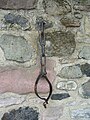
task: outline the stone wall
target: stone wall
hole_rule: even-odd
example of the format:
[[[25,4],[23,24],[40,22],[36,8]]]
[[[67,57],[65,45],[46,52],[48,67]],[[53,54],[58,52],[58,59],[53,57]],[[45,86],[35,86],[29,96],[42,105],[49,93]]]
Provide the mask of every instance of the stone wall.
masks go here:
[[[27,120],[71,120],[90,120],[90,0],[25,0],[1,0],[0,3],[0,64],[0,120],[14,120],[13,115],[16,116],[17,120],[26,120],[25,115],[28,116]],[[43,17],[46,23],[45,29],[46,43],[47,67],[47,74],[52,84],[53,88],[53,93],[46,110],[43,107],[43,101],[38,98],[37,97],[34,92],[34,84],[37,77],[39,73],[40,68],[39,57],[41,53],[40,52],[38,33],[36,22],[41,17]],[[46,94],[49,90],[46,82],[44,81],[40,81],[38,90],[41,96],[48,96]],[[10,116],[8,115],[11,110]],[[27,114],[23,113],[26,112]]]

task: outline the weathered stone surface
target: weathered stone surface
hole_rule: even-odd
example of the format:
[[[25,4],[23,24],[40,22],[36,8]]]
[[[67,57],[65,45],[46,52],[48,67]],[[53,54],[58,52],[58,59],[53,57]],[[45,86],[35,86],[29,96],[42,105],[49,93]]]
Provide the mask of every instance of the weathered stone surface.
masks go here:
[[[26,18],[21,16],[22,15],[17,15],[16,18],[16,23],[21,26],[23,27],[26,26],[26,25],[28,21]]]
[[[49,33],[50,32],[46,33],[46,41],[50,41],[50,45],[51,43],[50,47],[47,46],[46,52],[48,56],[59,56],[57,57],[67,56],[71,55],[74,51],[76,46],[75,40],[74,36],[75,38],[74,34],[72,34],[69,30],[68,32],[61,31],[57,31],[53,32]]]
[[[36,7],[37,0],[1,0],[0,3],[0,8],[3,9],[12,9],[10,10],[17,9],[15,10],[22,9],[32,9]]]
[[[81,69],[80,69],[79,65],[75,65],[73,66],[69,66],[63,67],[58,75],[59,76],[62,78],[66,78],[70,79],[81,78],[83,74],[82,73]]]
[[[85,11],[90,12],[90,1],[88,0],[73,0],[74,5],[74,9],[76,10],[80,10],[83,11],[81,10]]]
[[[15,94],[7,93],[9,94],[6,93],[1,95],[0,96],[0,107],[5,107],[13,105],[17,105],[23,103],[25,101],[25,97],[23,96],[22,96]]]
[[[76,11],[75,13],[74,11],[74,17],[78,19],[82,19],[83,16],[82,13]]]
[[[86,64],[81,65],[81,69],[82,73],[88,77],[90,77],[90,64],[86,63]]]
[[[43,115],[43,120],[56,120],[60,119],[60,118],[63,114],[63,107],[61,106],[57,106],[53,107],[47,107],[46,111],[45,109]]]
[[[34,88],[35,82],[39,74],[40,70],[40,66],[38,65],[39,63],[37,65],[29,69],[24,68],[20,69],[7,70],[2,72],[0,72],[0,93],[11,92],[15,93],[22,94],[33,92],[34,92]],[[47,76],[52,84],[53,80],[54,82],[55,76],[55,72],[53,68],[55,67],[55,61],[51,60],[47,60]],[[38,92],[44,93],[47,93],[49,90],[48,84],[47,84],[46,80],[40,80],[38,84],[38,88],[37,86]]]
[[[16,28],[18,28],[19,30],[21,26],[22,30],[31,30],[31,27],[29,22],[28,19],[20,15],[16,15],[11,13],[9,13],[4,16],[5,20],[4,24],[8,27],[9,23],[10,24],[12,29],[13,27]],[[10,25],[9,28],[10,30]],[[8,23],[8,24],[7,25],[7,23]],[[17,26],[18,27],[16,27],[16,26]]]
[[[83,1],[79,1],[79,2],[74,4],[73,8],[76,10],[88,12],[90,12],[90,1],[86,0],[81,0]]]
[[[87,15],[85,18],[84,25],[85,33],[86,35],[90,35],[90,19]]]
[[[80,95],[85,98],[90,98],[90,80],[82,84],[79,90]]]
[[[79,54],[79,58],[84,58],[82,59],[90,60],[90,46],[84,46],[80,53]]]
[[[77,10],[83,11],[90,12],[90,5],[74,5],[74,9]]]
[[[81,108],[73,110],[71,112],[71,118],[74,120],[90,120],[90,108],[84,108],[80,109]]]
[[[56,89],[63,90],[72,91],[77,89],[77,83],[74,81],[61,81],[59,82],[58,82],[56,87],[58,88]]]
[[[2,118],[1,120],[15,120],[13,119],[18,120],[38,120],[39,118],[39,112],[38,114],[37,110],[35,110],[32,108],[27,107],[23,108],[20,107],[18,110],[13,109],[13,110],[9,112],[11,113],[5,113]]]
[[[28,21],[25,17],[23,17],[20,15],[14,16],[16,15],[10,13],[4,16],[6,22],[10,23],[15,24],[15,23],[21,26],[22,27],[26,26],[26,25]]]
[[[52,94],[51,99],[54,100],[60,100],[65,99],[71,96],[67,93],[62,93],[60,94]]]
[[[90,3],[90,1],[88,0],[74,0],[72,1],[82,5],[89,5]]]
[[[63,0],[57,1],[59,0],[44,0],[43,3],[44,8],[47,14],[48,13],[50,15],[61,15],[69,13],[71,10],[71,8],[69,4],[68,4]]]
[[[78,31],[76,37],[76,42],[82,43],[80,42],[88,44],[90,43],[90,38],[87,34],[86,32],[82,32]],[[81,49],[82,49],[82,48],[81,47]],[[80,51],[79,52],[80,54]]]
[[[9,34],[10,35],[4,34],[0,37],[0,45],[4,52],[5,56],[5,57],[7,60],[11,60],[23,63],[23,62],[30,61],[28,60],[32,59],[32,55],[36,53],[35,52],[31,45],[28,43],[24,37],[11,35]]]
[[[66,27],[80,27],[80,21],[74,18],[65,16],[66,17],[64,17],[60,20],[62,24]]]
[[[15,23],[15,15],[10,13],[4,16],[6,22],[13,24]]]

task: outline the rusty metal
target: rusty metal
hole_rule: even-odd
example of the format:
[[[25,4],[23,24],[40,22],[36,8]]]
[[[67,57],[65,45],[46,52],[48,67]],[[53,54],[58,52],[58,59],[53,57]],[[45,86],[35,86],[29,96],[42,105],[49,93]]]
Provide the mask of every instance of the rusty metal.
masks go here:
[[[36,80],[34,90],[35,90],[35,94],[41,99],[44,100],[43,106],[46,108],[46,106],[48,103],[49,98],[51,97],[52,91],[52,86],[47,76],[46,67],[46,62],[45,47],[46,44],[44,31],[45,23],[45,22],[41,16],[36,22],[38,27],[38,30],[40,39],[39,43],[40,41],[41,51],[41,55],[40,59],[41,69],[39,74]],[[41,97],[38,92],[37,89],[37,87],[39,80],[46,80],[49,85],[49,88],[50,90],[48,95],[47,98]]]

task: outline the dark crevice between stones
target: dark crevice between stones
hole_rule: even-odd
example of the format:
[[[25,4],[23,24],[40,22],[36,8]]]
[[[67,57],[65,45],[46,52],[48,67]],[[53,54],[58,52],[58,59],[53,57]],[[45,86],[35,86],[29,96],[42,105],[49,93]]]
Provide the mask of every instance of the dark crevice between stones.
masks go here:
[[[59,94],[53,94],[51,97],[52,100],[61,100],[69,97],[71,96],[67,93],[63,93]]]
[[[35,110],[32,108],[27,107],[23,108],[21,107],[17,110],[14,109],[8,113],[5,113],[1,119],[2,120],[38,120],[39,112],[38,114],[37,110]]]

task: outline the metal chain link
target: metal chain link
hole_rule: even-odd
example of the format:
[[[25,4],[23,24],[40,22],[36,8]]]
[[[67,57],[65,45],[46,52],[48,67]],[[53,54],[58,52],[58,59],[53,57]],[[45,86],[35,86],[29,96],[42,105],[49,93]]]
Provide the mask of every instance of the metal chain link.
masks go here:
[[[45,75],[47,75],[46,68],[46,62],[45,49],[46,42],[45,39],[44,29],[45,23],[42,17],[40,18],[39,19],[37,22],[38,27],[39,29],[38,28],[39,32],[40,41],[41,51],[41,55],[40,60],[41,68],[40,73],[37,78],[35,84],[35,89],[34,87],[35,93],[40,99],[44,100],[43,106],[46,108],[46,106],[48,103],[48,101],[52,93],[52,86],[47,76]],[[41,81],[42,78],[47,81],[48,85],[49,83],[49,87],[50,89],[49,94],[47,98],[41,97],[40,96],[38,93],[37,89],[37,85],[40,79]]]

